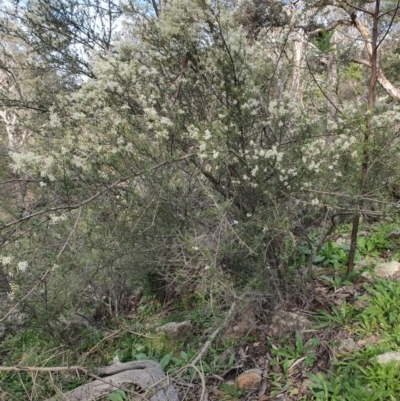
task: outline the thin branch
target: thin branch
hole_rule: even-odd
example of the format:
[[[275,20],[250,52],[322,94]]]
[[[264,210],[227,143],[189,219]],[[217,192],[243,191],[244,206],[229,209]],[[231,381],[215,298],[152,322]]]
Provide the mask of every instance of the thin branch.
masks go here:
[[[80,206],[78,216],[75,222],[74,226],[69,235],[67,239],[62,248],[58,254],[56,258],[57,261],[65,249],[68,244],[70,239],[72,235],[75,231],[78,223],[80,219],[81,215],[82,208]]]
[[[191,361],[190,365],[195,365],[201,360],[211,344],[219,332],[227,325],[230,318],[236,306],[236,302],[233,302],[228,312],[222,325],[214,331],[210,337],[203,346],[195,358]]]
[[[398,0],[397,3],[396,8],[393,10],[395,11],[392,17],[388,27],[385,33],[377,45],[377,48],[379,48],[381,44],[388,34],[392,27],[393,23],[398,11],[400,3],[400,0]],[[378,19],[383,16],[382,15],[376,18],[378,18]]]
[[[313,36],[317,35],[317,34],[325,31],[329,31],[334,29],[338,26],[343,25],[347,25],[347,26],[351,25],[351,22],[347,20],[338,20],[325,27],[318,28],[312,31],[307,31],[307,27],[305,26],[297,26],[294,28],[299,28],[304,30],[309,36]]]
[[[19,219],[15,220],[0,227],[0,229],[7,228],[16,224],[21,223],[34,217],[36,217],[46,213],[62,210],[72,210],[80,208],[93,201],[119,184],[133,178],[135,178],[146,173],[148,170],[143,170],[131,176],[125,177],[116,181],[102,190],[97,192],[96,194],[78,204],[54,207],[36,212]],[[165,161],[154,166],[150,170],[154,171],[163,166],[168,164],[185,160],[193,156],[193,154],[189,154],[177,159]]]
[[[343,114],[341,110],[336,106],[332,100],[331,100],[323,89],[318,82],[311,70],[311,68],[307,59],[306,58],[306,63],[309,71],[313,80],[317,86],[324,96],[334,108],[334,109],[342,115]]]
[[[26,298],[39,286],[39,284],[43,282],[52,269],[53,268],[49,268],[45,273],[40,279],[37,284],[35,284],[29,292],[20,300],[10,309],[2,319],[0,319],[0,322],[4,321]]]
[[[347,2],[348,1],[343,1],[343,3],[352,8],[356,10],[360,11],[369,15],[372,16],[374,15],[374,12],[369,11],[365,9],[354,5]]]

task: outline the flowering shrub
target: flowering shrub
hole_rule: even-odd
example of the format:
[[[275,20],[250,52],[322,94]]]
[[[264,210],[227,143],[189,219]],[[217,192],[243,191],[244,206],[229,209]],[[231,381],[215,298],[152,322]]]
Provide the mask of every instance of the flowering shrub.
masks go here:
[[[393,210],[394,206],[383,187],[397,183],[400,169],[397,149],[400,108],[387,100],[374,112],[366,109],[360,96],[343,99],[333,114],[325,95],[339,96],[325,81],[327,69],[304,58],[313,57],[323,61],[330,48],[314,50],[296,60],[296,47],[304,36],[297,26],[302,23],[302,14],[278,10],[257,29],[257,39],[249,39],[249,31],[238,22],[238,9],[225,2],[183,1],[165,2],[162,12],[150,13],[140,0],[126,15],[124,34],[114,38],[113,47],[106,51],[87,50],[91,75],[69,86],[65,84],[51,99],[46,117],[31,121],[31,128],[39,133],[22,149],[9,151],[10,170],[29,181],[29,198],[19,219],[5,218],[5,238],[10,241],[10,256],[1,256],[6,271],[15,259],[19,280],[42,280],[27,300],[40,313],[59,315],[64,308],[78,308],[104,296],[110,299],[110,309],[117,315],[132,290],[145,275],[157,272],[163,275],[169,296],[184,296],[190,292],[221,296],[234,296],[235,290],[256,287],[285,296],[293,282],[293,269],[297,267],[298,245],[309,229],[318,226],[324,235],[330,229],[320,221],[346,219],[350,213],[359,212],[359,196],[364,196],[369,205],[365,213],[379,205],[381,212]],[[372,127],[368,149],[371,160],[364,194],[359,193],[359,171],[365,157],[363,142],[366,120],[371,117]],[[349,66],[344,64],[337,69],[341,80],[349,79]],[[88,287],[95,289],[100,296],[81,298]],[[295,65],[303,66],[300,89],[296,76]]]

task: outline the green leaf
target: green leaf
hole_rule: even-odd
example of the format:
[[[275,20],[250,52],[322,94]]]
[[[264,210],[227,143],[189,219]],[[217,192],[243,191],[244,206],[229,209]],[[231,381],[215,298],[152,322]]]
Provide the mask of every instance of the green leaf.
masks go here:
[[[173,356],[173,353],[171,352],[167,354],[161,359],[160,364],[164,371],[169,364]]]
[[[325,260],[325,256],[321,255],[317,255],[314,259],[314,263],[319,263]]]
[[[137,360],[150,359],[147,357],[149,356],[143,353],[139,353],[135,355],[135,359]]]
[[[111,401],[127,401],[126,394],[123,390],[118,390],[114,392],[107,395],[107,399]]]
[[[234,397],[239,397],[241,394],[241,392],[237,390],[237,389],[230,386],[226,384],[222,383],[220,387],[221,390]]]

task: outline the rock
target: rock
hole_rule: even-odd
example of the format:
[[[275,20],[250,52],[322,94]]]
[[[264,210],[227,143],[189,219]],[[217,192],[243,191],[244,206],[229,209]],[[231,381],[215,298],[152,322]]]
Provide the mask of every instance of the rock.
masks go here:
[[[357,341],[357,345],[360,347],[363,347],[367,345],[371,345],[376,346],[378,342],[378,341],[382,340],[383,336],[381,335],[373,335],[365,339],[361,339]]]
[[[389,278],[395,275],[396,275],[400,274],[400,263],[396,261],[391,261],[393,262],[388,262],[380,264],[374,268],[375,275],[381,278]]]
[[[188,334],[189,334],[192,328],[192,325],[190,321],[185,321],[181,322],[171,322],[157,328],[156,331],[165,333],[169,338],[174,339],[180,339],[184,337]]]
[[[269,335],[277,339],[279,339],[285,335],[289,333],[293,333],[297,331],[301,331],[306,329],[310,329],[314,323],[303,316],[292,312],[287,312],[282,310],[280,311],[272,311],[266,312],[267,320],[266,329]]]
[[[361,273],[359,277],[363,279],[363,281],[367,282],[371,282],[374,281],[374,280],[370,272],[366,271],[365,271]]]
[[[255,389],[260,385],[262,378],[262,371],[259,369],[250,369],[238,376],[237,380],[239,388],[244,389],[251,390]]]
[[[400,230],[395,230],[388,234],[388,238],[392,238],[395,239],[400,238]]]
[[[241,339],[244,337],[257,335],[258,331],[257,325],[256,308],[254,304],[249,304],[243,308],[238,308],[232,315],[232,317],[226,327],[223,337],[225,339]]]
[[[339,344],[336,348],[337,352],[341,354],[344,353],[349,353],[354,351],[358,349],[359,347],[352,338],[347,338],[340,340]]]
[[[348,236],[348,238],[344,236],[339,238],[335,241],[336,245],[342,246],[340,245],[345,245],[349,244],[350,240],[350,236]]]
[[[28,317],[26,313],[24,313],[17,309],[16,309],[11,313],[9,314],[5,320],[6,323],[11,326],[15,328],[20,328],[24,326],[27,322],[28,321]]]
[[[390,351],[383,354],[382,354],[370,359],[371,363],[373,361],[375,361],[381,364],[387,364],[393,361],[395,361],[400,362],[400,352],[392,351]]]
[[[382,259],[378,259],[373,258],[369,259],[363,259],[359,261],[356,262],[354,267],[356,268],[354,269],[360,269],[362,270],[367,268],[371,268],[375,266],[380,262],[382,261]]]
[[[25,326],[29,319],[27,314],[23,312],[17,308],[11,302],[3,300],[0,304],[0,322],[1,320],[0,329],[0,340],[5,338],[9,334],[14,334],[21,330]]]

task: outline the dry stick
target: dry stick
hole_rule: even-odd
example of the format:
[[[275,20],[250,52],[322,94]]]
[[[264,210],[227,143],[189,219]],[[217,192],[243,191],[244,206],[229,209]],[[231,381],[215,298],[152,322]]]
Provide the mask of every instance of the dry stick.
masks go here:
[[[142,337],[149,339],[159,339],[163,337],[164,336],[151,336],[144,334],[133,331],[127,329],[126,332]]]
[[[210,338],[206,342],[195,358],[191,361],[190,365],[196,365],[202,358],[217,335],[228,323],[229,319],[231,316],[233,312],[236,305],[236,302],[234,301],[231,306],[225,319],[222,325],[215,330],[212,334]]]
[[[11,366],[13,367],[0,366],[0,371],[3,372],[62,372],[77,371],[81,371],[86,374],[88,374],[88,370],[85,368],[79,365],[73,365],[75,366],[65,367],[25,367]]]
[[[343,193],[325,191],[321,191],[308,189],[307,191],[312,193],[316,193],[318,194],[335,196],[340,197],[352,198],[356,198],[356,196]],[[398,207],[399,205],[398,203],[394,202],[384,201],[364,196],[360,196],[357,198],[364,200],[379,203]]]
[[[199,376],[202,383],[202,390],[201,394],[200,399],[199,401],[203,401],[206,389],[206,385],[204,375],[205,374],[193,364],[189,364],[188,367],[189,368],[191,368],[196,371]]]

